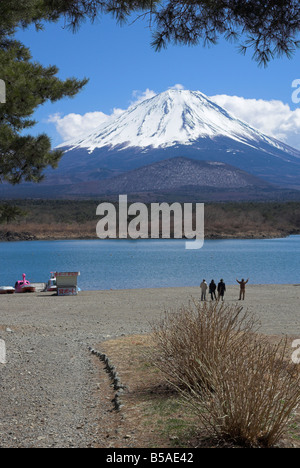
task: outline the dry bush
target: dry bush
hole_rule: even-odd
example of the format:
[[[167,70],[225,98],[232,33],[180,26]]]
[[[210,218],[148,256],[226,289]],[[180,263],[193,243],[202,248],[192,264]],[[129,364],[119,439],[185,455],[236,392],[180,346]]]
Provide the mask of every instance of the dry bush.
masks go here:
[[[249,340],[253,339],[254,332],[258,327],[258,323],[254,317],[237,304],[231,305],[216,302],[204,303],[193,301],[187,306],[182,306],[177,312],[165,312],[164,318],[157,324],[153,324],[152,331],[155,347],[154,359],[156,364],[173,383],[184,387],[211,387],[213,366],[216,366],[230,354],[247,348]]]
[[[188,404],[193,406],[203,424],[211,435],[232,440],[238,443],[253,447],[272,447],[278,443],[286,430],[287,424],[300,402],[300,385],[299,372],[295,365],[288,365],[286,361],[286,341],[274,346],[259,338],[249,344],[248,348],[240,353],[232,352],[224,361],[219,361],[218,366],[213,365],[211,376],[212,391],[198,387],[191,387],[189,392],[185,392],[184,397]]]
[[[155,344],[155,359],[157,365],[182,394],[186,403],[194,408],[198,415],[202,426],[206,427],[210,435],[232,440],[237,443],[253,447],[258,446],[270,447],[275,445],[281,438],[292,415],[300,403],[300,375],[297,366],[286,362],[287,342],[282,340],[277,346],[271,345],[262,336],[257,334],[257,320],[237,305],[224,305],[224,303],[194,303],[188,307],[182,307],[178,312],[165,314],[164,319],[158,324],[153,326],[153,336]]]

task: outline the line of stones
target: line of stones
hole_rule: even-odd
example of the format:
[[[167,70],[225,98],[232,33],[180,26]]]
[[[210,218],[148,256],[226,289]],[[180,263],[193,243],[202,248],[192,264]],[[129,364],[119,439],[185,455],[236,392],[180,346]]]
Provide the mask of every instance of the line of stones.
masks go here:
[[[90,347],[89,346],[89,351],[94,355],[98,357],[105,365],[105,370],[109,375],[112,382],[113,387],[116,392],[112,402],[114,406],[114,410],[119,411],[123,406],[121,400],[121,396],[127,388],[122,384],[119,376],[114,365],[110,361],[107,355],[96,350]]]

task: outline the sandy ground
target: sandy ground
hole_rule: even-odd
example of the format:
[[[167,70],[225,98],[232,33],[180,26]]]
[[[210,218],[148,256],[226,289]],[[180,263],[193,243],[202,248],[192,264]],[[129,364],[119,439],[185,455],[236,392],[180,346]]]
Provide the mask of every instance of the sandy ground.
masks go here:
[[[166,288],[158,289],[82,292],[76,297],[57,297],[47,293],[41,293],[25,295],[0,296],[0,339],[5,342],[7,363],[0,366],[0,447],[105,447],[104,429],[111,414],[111,402],[103,397],[105,381],[101,375],[101,368],[95,365],[94,359],[88,351],[89,346],[94,347],[106,339],[124,335],[145,333],[149,331],[151,321],[159,319],[165,309],[171,309],[187,303],[191,298],[200,299],[200,288]],[[268,334],[287,334],[300,338],[300,285],[248,285],[243,305],[258,316],[261,322],[261,331]],[[232,303],[238,301],[239,285],[227,287],[225,302]]]

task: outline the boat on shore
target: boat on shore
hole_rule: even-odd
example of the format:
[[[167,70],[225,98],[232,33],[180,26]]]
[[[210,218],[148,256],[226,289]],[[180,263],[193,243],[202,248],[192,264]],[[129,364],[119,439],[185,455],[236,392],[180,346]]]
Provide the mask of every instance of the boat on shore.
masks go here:
[[[10,286],[2,286],[4,287],[0,287],[0,295],[9,294],[14,294],[15,292],[15,288],[14,288]]]
[[[26,281],[26,276],[27,275],[23,274],[23,280],[21,281],[17,281],[15,285],[15,292],[18,293],[32,293],[36,292],[36,288],[27,280]]]

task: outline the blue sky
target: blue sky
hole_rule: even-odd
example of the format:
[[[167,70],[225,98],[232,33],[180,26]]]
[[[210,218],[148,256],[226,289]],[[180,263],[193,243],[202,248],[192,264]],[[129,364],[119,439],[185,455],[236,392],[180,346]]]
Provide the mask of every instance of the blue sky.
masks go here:
[[[120,27],[108,16],[104,16],[93,25],[88,22],[82,26],[76,34],[65,28],[63,22],[45,25],[45,31],[37,32],[32,28],[18,33],[17,37],[31,49],[33,59],[45,65],[58,65],[60,78],[75,77],[79,78],[88,77],[90,81],[84,90],[73,99],[65,99],[53,104],[47,104],[37,110],[35,117],[39,122],[31,133],[45,132],[51,137],[54,146],[66,139],[74,121],[74,114],[82,117],[83,127],[86,131],[87,121],[83,118],[87,114],[94,119],[93,126],[97,123],[98,113],[111,114],[117,109],[126,109],[135,100],[141,98],[147,89],[149,94],[162,92],[178,83],[186,89],[199,90],[210,96],[220,96],[218,103],[261,130],[285,140],[294,146],[300,146],[300,105],[292,102],[292,82],[300,77],[300,50],[290,61],[286,58],[277,59],[270,63],[267,69],[258,67],[251,57],[251,51],[245,56],[238,53],[235,45],[221,40],[218,45],[210,48],[181,46],[171,46],[160,52],[155,52],[151,46],[151,33],[146,22],[140,21]]]

